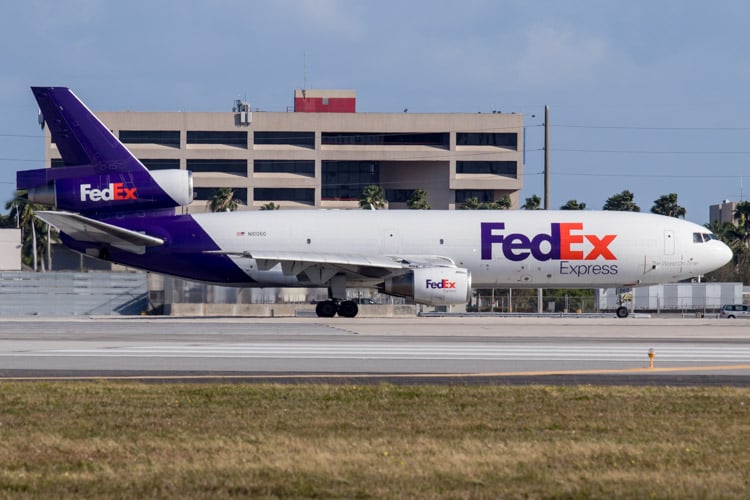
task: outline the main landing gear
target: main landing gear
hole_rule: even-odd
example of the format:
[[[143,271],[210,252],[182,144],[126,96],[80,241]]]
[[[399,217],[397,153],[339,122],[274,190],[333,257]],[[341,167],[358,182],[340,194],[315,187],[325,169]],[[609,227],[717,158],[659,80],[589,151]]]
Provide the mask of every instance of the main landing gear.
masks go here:
[[[330,300],[319,302],[316,307],[316,313],[318,317],[331,318],[337,314],[341,317],[352,318],[356,316],[358,312],[358,307],[355,302],[347,300],[341,300],[336,297],[346,297],[346,277],[342,274],[337,274],[330,279],[328,293]]]
[[[316,307],[316,313],[318,317],[330,318],[333,317],[337,314],[341,317],[354,318],[358,312],[358,307],[356,303],[352,301],[346,301],[326,300],[318,303]]]

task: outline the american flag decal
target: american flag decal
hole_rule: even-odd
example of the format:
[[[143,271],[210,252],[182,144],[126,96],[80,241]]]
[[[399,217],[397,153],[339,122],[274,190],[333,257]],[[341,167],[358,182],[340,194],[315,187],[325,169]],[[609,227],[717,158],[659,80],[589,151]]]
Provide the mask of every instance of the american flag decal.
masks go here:
[[[236,231],[236,236],[238,237],[246,235],[244,231],[238,231],[237,233]]]

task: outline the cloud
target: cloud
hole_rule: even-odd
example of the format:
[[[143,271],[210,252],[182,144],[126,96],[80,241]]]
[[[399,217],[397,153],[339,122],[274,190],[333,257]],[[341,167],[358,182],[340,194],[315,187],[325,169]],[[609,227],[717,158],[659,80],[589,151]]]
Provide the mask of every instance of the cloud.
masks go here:
[[[520,52],[516,67],[518,82],[525,85],[543,86],[587,80],[601,69],[608,59],[608,45],[604,39],[583,33],[576,33],[569,29],[548,25],[534,25],[525,32],[525,43]]]

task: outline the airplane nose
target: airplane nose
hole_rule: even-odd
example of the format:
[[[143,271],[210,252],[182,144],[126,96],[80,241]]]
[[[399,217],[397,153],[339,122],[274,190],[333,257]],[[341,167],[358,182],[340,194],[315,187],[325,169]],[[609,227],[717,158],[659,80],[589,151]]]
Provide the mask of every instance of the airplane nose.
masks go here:
[[[717,241],[719,246],[714,254],[715,266],[717,268],[721,267],[730,261],[733,257],[733,252],[730,247],[721,241]]]

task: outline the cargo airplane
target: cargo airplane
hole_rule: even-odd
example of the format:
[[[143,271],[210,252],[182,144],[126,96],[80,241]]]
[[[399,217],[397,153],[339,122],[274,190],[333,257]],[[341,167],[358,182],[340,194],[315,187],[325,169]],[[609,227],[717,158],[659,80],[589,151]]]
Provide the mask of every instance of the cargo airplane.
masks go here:
[[[587,211],[541,211],[285,210],[179,214],[194,199],[191,172],[181,169],[149,171],[69,89],[61,87],[31,88],[65,166],[17,172],[17,189],[27,191],[29,201],[55,207],[55,211],[39,211],[36,216],[59,229],[63,243],[80,253],[135,268],[217,285],[245,287],[327,287],[330,299],[317,304],[316,312],[319,317],[355,317],[359,307],[346,296],[346,287],[372,287],[380,292],[431,305],[465,304],[470,298],[471,288],[513,287],[558,288],[628,287],[684,280],[716,269],[731,260],[732,251],[702,226],[680,219],[642,213]],[[625,308],[619,309],[618,316],[628,315]]]

